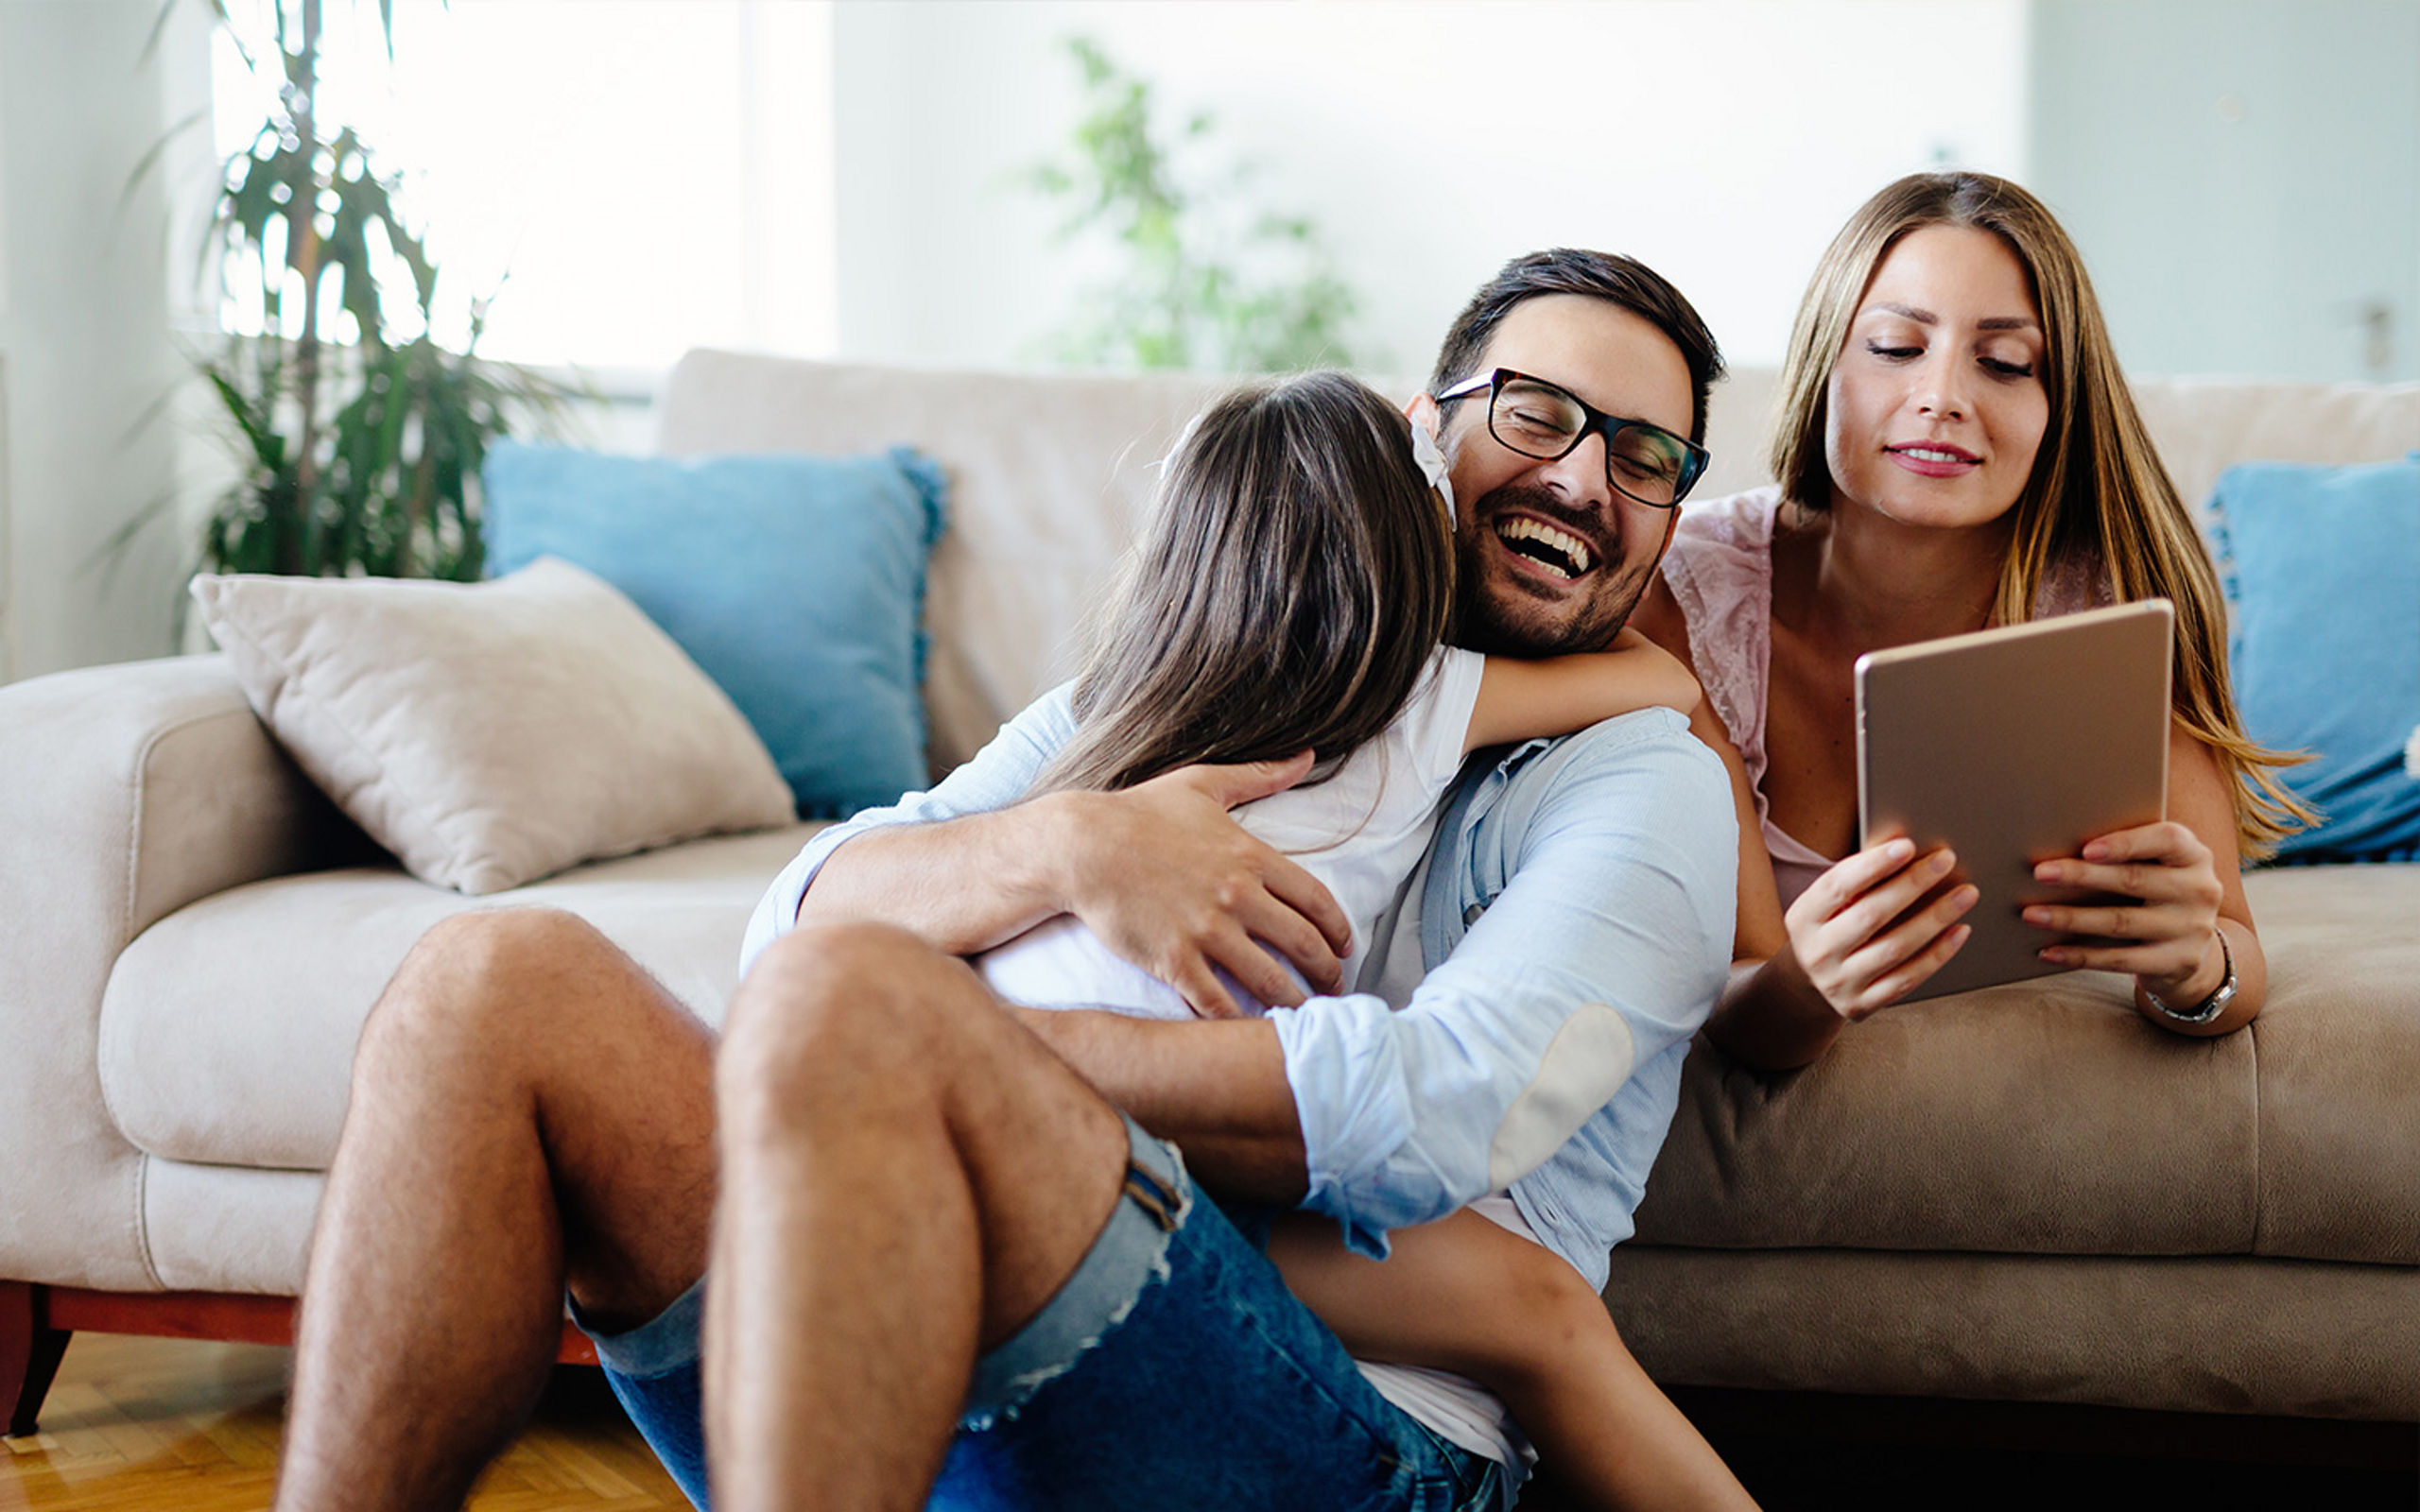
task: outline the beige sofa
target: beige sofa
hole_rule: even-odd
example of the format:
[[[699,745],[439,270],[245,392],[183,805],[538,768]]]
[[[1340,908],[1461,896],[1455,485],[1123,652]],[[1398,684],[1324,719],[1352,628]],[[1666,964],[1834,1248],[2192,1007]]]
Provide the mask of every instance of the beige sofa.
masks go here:
[[[2261,873],[2249,885],[2273,964],[2270,1007],[2252,1031],[2211,1042],[2165,1037],[2135,1019],[2113,981],[2083,975],[1905,1007],[1859,1027],[1812,1070],[1768,1080],[1697,1054],[1634,1242],[1616,1253],[1607,1301],[1647,1364],[1672,1383],[2420,1421],[2420,866]],[[562,905],[596,922],[711,1021],[731,993],[744,917],[806,828],[709,840],[585,867],[513,892],[473,901],[414,881],[372,850],[303,780],[252,715],[223,659],[203,656],[80,671],[0,688],[0,1409],[27,1407],[18,1383],[70,1326],[277,1337],[282,1303],[298,1285],[314,1206],[341,1121],[354,1040],[378,989],[419,933],[452,912],[522,902]],[[1043,378],[873,369],[700,352],[679,365],[660,417],[663,451],[857,451],[902,439],[925,446],[954,474],[954,527],[934,559],[930,696],[937,768],[964,758],[1004,716],[1065,669],[1070,634],[1128,535],[1155,458],[1212,385],[1178,378]],[[2208,384],[2148,384],[2142,400],[2188,497],[2237,458],[2378,459],[2420,443],[2420,391]],[[1758,483],[1767,374],[1745,374],[1719,392],[1706,496]]]

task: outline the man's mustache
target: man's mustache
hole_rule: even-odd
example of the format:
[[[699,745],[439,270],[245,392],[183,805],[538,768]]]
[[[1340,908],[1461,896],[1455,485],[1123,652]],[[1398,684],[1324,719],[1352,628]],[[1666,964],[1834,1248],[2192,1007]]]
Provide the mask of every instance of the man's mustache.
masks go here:
[[[1602,510],[1572,508],[1549,490],[1528,485],[1508,484],[1480,496],[1472,507],[1475,522],[1484,524],[1501,513],[1518,511],[1542,517],[1587,542],[1599,562],[1610,562],[1619,555],[1609,538]]]

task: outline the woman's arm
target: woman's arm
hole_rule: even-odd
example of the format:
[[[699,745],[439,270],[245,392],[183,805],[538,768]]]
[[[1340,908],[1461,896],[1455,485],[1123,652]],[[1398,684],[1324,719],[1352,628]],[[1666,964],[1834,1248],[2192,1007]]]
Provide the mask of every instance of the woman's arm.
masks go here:
[[[1846,1020],[1809,978],[1792,947],[1751,783],[1731,733],[1707,698],[1691,714],[1691,732],[1723,761],[1733,786],[1739,839],[1738,885],[1733,972],[1705,1027],[1708,1038],[1736,1059],[1763,1070],[1787,1070],[1811,1062],[1836,1039]],[[1632,624],[1696,672],[1685,616],[1659,576],[1638,606]]]
[[[1847,1022],[1895,1000],[1938,970],[1963,944],[1964,931],[1952,929],[1972,897],[1954,893],[1888,935],[1881,930],[1948,869],[1946,851],[1920,858],[1906,847],[1883,847],[1847,858],[1821,876],[1784,916],[1745,764],[1708,699],[1692,715],[1692,733],[1720,756],[1732,777],[1741,836],[1734,969],[1705,1028],[1709,1039],[1735,1058],[1764,1071],[1792,1070],[1821,1057]],[[1696,671],[1686,617],[1660,576],[1641,600],[1632,623]]]
[[[1487,657],[1463,751],[1527,739],[1569,734],[1608,718],[1655,705],[1688,713],[1703,700],[1697,680],[1680,662],[1634,630],[1625,629],[1608,651],[1536,659]]]
[[[2243,889],[2230,781],[2210,749],[2180,725],[2171,725],[2168,817],[2159,823],[2102,835],[2084,845],[2081,857],[2045,862],[2034,870],[2040,881],[2115,893],[2138,902],[2100,907],[2037,905],[2025,910],[2028,921],[2050,930],[2098,936],[2100,941],[2046,948],[2043,958],[2066,966],[2135,974],[2136,1010],[2162,1029],[2203,1038],[2230,1032],[2256,1019],[2266,998],[2266,962]],[[2186,1012],[2206,1002],[2222,985],[2231,960],[2237,986],[2232,1003],[2206,1024],[2183,1023],[2157,1010],[2149,995]]]
[[[1786,947],[1788,942],[1770,855],[1764,844],[1754,792],[1733,737],[1710,698],[1703,698],[1689,712],[1691,734],[1721,759],[1732,784],[1739,838],[1738,889],[1735,934],[1735,987],[1739,979],[1739,969],[1759,964]],[[1685,615],[1661,575],[1652,579],[1631,619],[1632,627],[1677,659],[1696,681],[1698,670]]]

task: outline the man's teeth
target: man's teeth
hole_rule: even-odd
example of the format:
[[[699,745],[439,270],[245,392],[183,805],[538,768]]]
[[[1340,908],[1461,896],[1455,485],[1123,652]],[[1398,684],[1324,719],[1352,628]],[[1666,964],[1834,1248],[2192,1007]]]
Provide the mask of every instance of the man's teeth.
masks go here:
[[[1904,455],[1921,459],[1942,462],[1961,462],[1970,460],[1963,454],[1922,446],[1910,446],[1897,449]]]
[[[1564,577],[1574,577],[1588,571],[1594,559],[1587,545],[1569,533],[1530,517],[1514,516],[1496,522],[1495,528],[1500,539],[1517,550],[1523,541],[1545,551],[1526,550],[1521,553]]]

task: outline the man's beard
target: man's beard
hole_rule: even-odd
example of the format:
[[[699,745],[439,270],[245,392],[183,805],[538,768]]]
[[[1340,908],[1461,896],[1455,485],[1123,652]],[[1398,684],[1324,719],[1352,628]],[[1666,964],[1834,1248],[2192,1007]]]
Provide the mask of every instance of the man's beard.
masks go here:
[[[1510,485],[1482,496],[1472,507],[1473,529],[1457,537],[1460,610],[1457,644],[1484,654],[1530,658],[1602,650],[1614,641],[1642,594],[1655,559],[1634,563],[1588,515],[1577,515],[1543,490]],[[1599,559],[1582,579],[1587,591],[1582,598],[1549,609],[1547,600],[1530,597],[1516,587],[1495,594],[1488,591],[1491,578],[1484,569],[1497,543],[1492,522],[1509,510],[1522,510],[1551,520],[1585,540]]]

